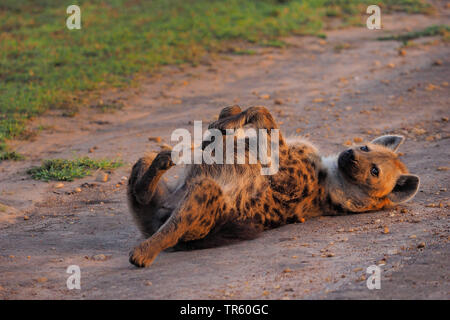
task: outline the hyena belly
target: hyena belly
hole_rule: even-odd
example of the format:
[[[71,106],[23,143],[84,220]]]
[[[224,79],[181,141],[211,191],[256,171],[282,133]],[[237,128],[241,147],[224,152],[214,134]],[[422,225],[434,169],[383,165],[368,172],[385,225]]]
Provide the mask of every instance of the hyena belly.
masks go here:
[[[280,148],[280,166],[277,174],[264,176],[260,174],[260,165],[200,165],[192,168],[186,180],[207,179],[212,179],[220,188],[222,195],[215,200],[220,202],[216,206],[220,212],[212,233],[219,233],[224,225],[242,228],[242,225],[246,225],[253,230],[262,230],[277,227],[285,224],[299,221],[319,214],[320,199],[324,196],[324,191],[320,183],[320,159],[317,155],[315,149],[306,144],[297,146],[287,146]]]
[[[294,146],[287,146],[280,149],[280,160],[279,171],[273,175],[265,176],[266,183],[264,184],[264,188],[256,191],[250,184],[247,190],[242,190],[241,193],[243,201],[237,201],[237,206],[246,216],[251,217],[254,222],[260,224],[266,229],[277,227],[285,224],[299,221],[320,214],[319,208],[321,199],[324,195],[324,189],[319,182],[322,178],[320,160],[315,149],[306,144]]]
[[[189,167],[185,182],[185,202],[189,204],[187,210],[200,206],[206,206],[208,210],[193,210],[201,214],[200,223],[188,230],[180,240],[184,242],[203,239],[202,243],[205,247],[218,245],[226,242],[223,237],[238,239],[250,239],[263,228],[253,219],[254,208],[244,206],[244,203],[256,203],[257,199],[262,197],[269,188],[268,180],[260,174],[260,165],[254,165],[205,165],[201,165],[193,165]]]

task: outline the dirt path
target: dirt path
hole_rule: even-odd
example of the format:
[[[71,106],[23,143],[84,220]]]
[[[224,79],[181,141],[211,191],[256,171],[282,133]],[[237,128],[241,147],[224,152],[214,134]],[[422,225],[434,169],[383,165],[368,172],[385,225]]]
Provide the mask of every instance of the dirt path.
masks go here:
[[[0,298],[11,299],[136,298],[140,299],[225,298],[313,299],[320,298],[449,298],[449,184],[450,128],[448,122],[450,115],[449,101],[450,47],[437,38],[416,40],[417,46],[406,48],[406,55],[398,55],[399,42],[375,40],[385,31],[371,31],[362,28],[328,32],[328,40],[312,38],[289,38],[287,49],[257,48],[258,54],[251,56],[230,56],[196,68],[167,68],[165,74],[148,81],[138,89],[107,94],[127,104],[122,111],[100,114],[90,109],[71,119],[47,115],[34,123],[48,127],[32,142],[17,142],[16,149],[28,157],[25,162],[1,162],[0,167],[0,257]],[[161,136],[164,142],[170,144],[170,134],[176,128],[192,129],[192,120],[212,121],[222,107],[235,103],[245,106],[265,105],[273,111],[285,135],[300,132],[329,153],[341,150],[344,142],[357,138],[370,139],[385,133],[399,133],[408,137],[401,150],[411,171],[421,176],[421,190],[412,202],[392,210],[375,213],[338,217],[325,217],[265,232],[260,238],[226,247],[186,252],[163,252],[149,269],[139,270],[128,264],[128,251],[141,240],[126,207],[125,185],[118,184],[129,172],[131,164],[145,152],[159,149],[158,144],[149,140],[149,136]],[[122,157],[129,165],[114,172],[108,183],[94,183],[95,176],[65,184],[64,188],[55,189],[54,184],[34,181],[25,174],[25,169],[49,157],[71,157],[73,153],[95,157]],[[397,15],[383,18],[384,28],[390,32],[400,32],[437,23],[450,23],[448,10],[435,17]],[[363,278],[366,268],[378,263],[382,270],[382,289],[369,291]],[[81,267],[81,290],[68,290],[66,268],[73,263]],[[72,193],[81,185],[82,193]],[[383,233],[386,226],[390,233]]]

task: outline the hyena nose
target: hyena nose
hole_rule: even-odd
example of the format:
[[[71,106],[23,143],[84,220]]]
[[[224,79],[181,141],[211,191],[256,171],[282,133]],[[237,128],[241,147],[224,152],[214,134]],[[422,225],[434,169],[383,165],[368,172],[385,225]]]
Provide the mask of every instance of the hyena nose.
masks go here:
[[[353,161],[355,160],[355,155],[353,150],[352,149],[348,149],[348,150],[344,152],[344,155],[345,159]]]

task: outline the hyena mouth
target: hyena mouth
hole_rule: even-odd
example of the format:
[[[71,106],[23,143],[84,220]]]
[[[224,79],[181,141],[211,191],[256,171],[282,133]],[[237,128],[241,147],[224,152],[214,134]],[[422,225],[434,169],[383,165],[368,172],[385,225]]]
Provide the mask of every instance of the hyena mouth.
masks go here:
[[[340,154],[338,158],[338,166],[340,171],[350,178],[353,179],[358,169],[358,163],[355,158],[354,153],[352,149],[348,149]]]

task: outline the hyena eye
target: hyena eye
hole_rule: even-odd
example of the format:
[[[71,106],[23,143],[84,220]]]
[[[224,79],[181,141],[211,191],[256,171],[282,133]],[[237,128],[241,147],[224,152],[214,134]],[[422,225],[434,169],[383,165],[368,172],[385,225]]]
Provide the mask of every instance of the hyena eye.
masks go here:
[[[370,151],[368,147],[367,146],[363,146],[359,148],[361,149],[360,150],[364,151],[365,152],[369,152]]]
[[[373,176],[378,177],[379,175],[379,168],[378,170],[377,166],[373,165],[371,169],[371,171],[370,171]]]

